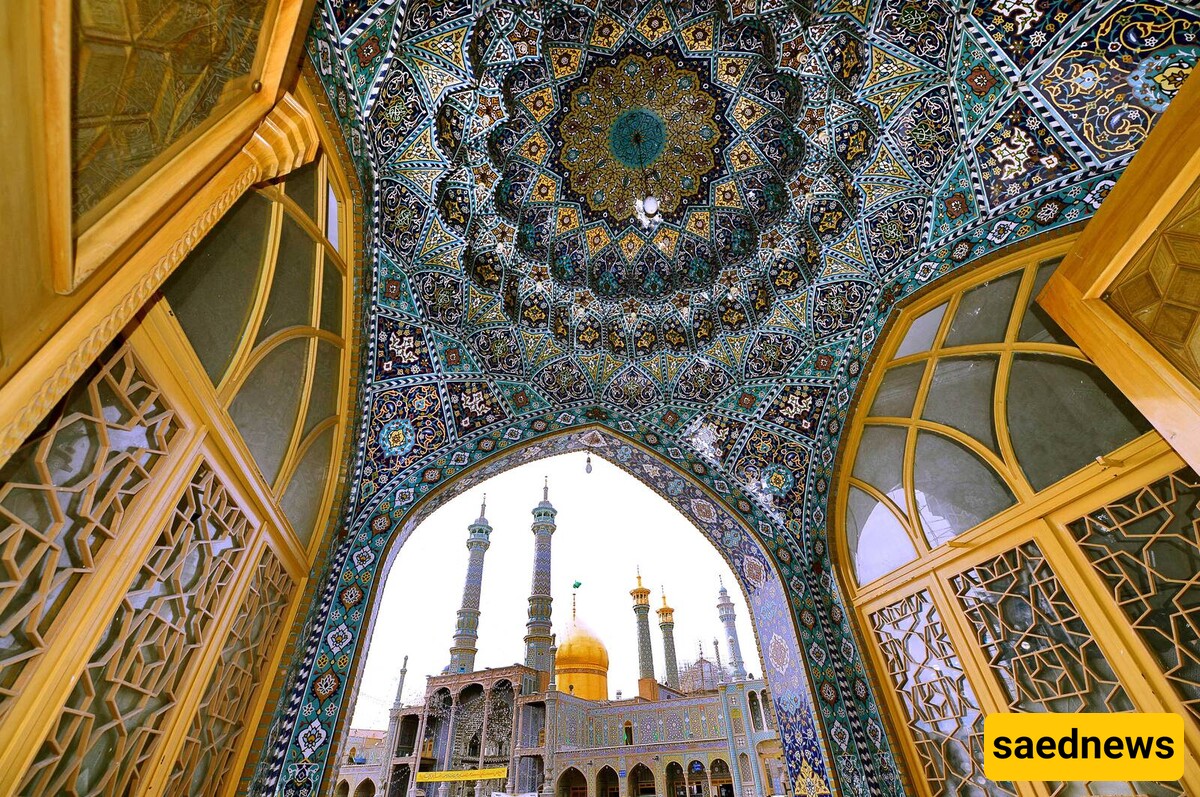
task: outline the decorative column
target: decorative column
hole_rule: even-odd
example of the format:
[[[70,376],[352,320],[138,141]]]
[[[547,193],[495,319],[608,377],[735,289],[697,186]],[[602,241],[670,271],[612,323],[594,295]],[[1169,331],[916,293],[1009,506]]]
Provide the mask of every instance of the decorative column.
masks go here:
[[[558,738],[557,734],[559,705],[557,690],[546,693],[545,722],[545,741],[542,749],[543,757],[543,782],[539,791],[545,797],[554,797],[557,774],[556,754]]]
[[[486,757],[488,727],[493,693],[496,685],[492,683],[492,687],[484,692],[483,718],[480,733],[480,753],[476,765],[477,769],[484,770]],[[482,797],[484,789],[484,781],[476,779],[474,790],[475,797]]]
[[[643,586],[639,570],[637,577],[637,587],[629,592],[633,599],[633,609],[636,617],[638,641],[639,681],[638,679],[639,696],[649,700],[657,700],[657,683],[655,679],[648,617],[649,613],[649,600],[650,590]]]
[[[421,712],[415,737],[409,788],[408,797],[417,797],[417,786],[416,777],[422,763],[422,753],[424,745],[428,715],[430,711],[429,698],[427,693],[424,708]]]
[[[732,713],[729,706],[730,700],[729,685],[722,683],[717,686],[720,703],[720,716],[724,729],[728,746],[730,774],[735,797],[743,797],[741,779]]]
[[[551,591],[551,540],[556,527],[555,521],[556,511],[548,499],[548,479],[544,487],[543,499],[533,510],[534,522],[531,527],[535,537],[534,565],[528,613],[527,633],[524,639],[526,646],[525,665],[541,673],[540,688],[544,689],[548,683],[552,667],[550,661],[549,650],[552,644],[551,629],[552,596]]]
[[[657,612],[659,619],[659,626],[662,634],[666,672],[666,684],[672,688],[678,690],[680,686],[675,643],[673,632],[674,627],[673,616],[673,610],[667,603],[664,590],[663,597],[663,605]]]
[[[734,678],[741,679],[746,679],[746,673],[740,649],[735,621],[735,613],[734,606],[722,581],[719,592],[719,598],[717,606],[720,619],[725,628]]]
[[[526,707],[521,704],[518,699],[519,693],[515,693],[514,698],[512,727],[510,731],[511,736],[510,743],[509,770],[505,788],[506,794],[516,794],[519,767],[521,758],[519,750],[522,746],[522,732]]]
[[[469,551],[469,560],[461,607],[458,613],[453,645],[450,650],[451,658],[445,672],[454,673],[472,673],[477,650],[476,644],[480,612],[480,597],[483,573],[484,557],[490,545],[489,537],[492,529],[486,518],[486,498],[485,494],[479,518],[469,526],[468,540],[466,544]]]

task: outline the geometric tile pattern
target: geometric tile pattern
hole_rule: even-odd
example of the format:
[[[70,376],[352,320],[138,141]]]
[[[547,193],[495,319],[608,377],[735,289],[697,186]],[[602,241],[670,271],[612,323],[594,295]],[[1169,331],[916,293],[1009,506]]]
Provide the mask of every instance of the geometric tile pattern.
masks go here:
[[[721,548],[737,547],[751,531],[779,576],[783,621],[793,629],[816,724],[813,740],[780,726],[793,779],[808,760],[846,794],[900,795],[903,788],[835,577],[824,530],[833,463],[853,393],[893,306],[914,291],[968,262],[1092,216],[1193,64],[1200,17],[1189,3],[1094,0],[948,4],[937,0],[829,0],[810,8],[774,0],[692,0],[679,4],[690,26],[721,17],[737,35],[715,39],[693,70],[711,83],[728,78],[720,64],[754,49],[764,71],[798,82],[800,103],[787,117],[803,146],[803,161],[785,183],[787,207],[768,229],[739,228],[738,250],[750,254],[716,274],[710,287],[680,287],[685,302],[646,293],[608,300],[523,256],[537,241],[498,221],[495,202],[504,170],[489,150],[490,132],[526,120],[529,145],[548,97],[537,94],[536,70],[554,66],[550,44],[567,40],[549,21],[565,17],[613,39],[613,53],[632,38],[649,53],[680,18],[670,3],[472,3],[467,0],[331,0],[320,4],[307,46],[368,194],[369,307],[364,319],[371,355],[363,357],[365,405],[343,535],[326,551],[320,584],[257,778],[263,792],[313,794],[345,724],[347,688],[357,670],[353,643],[333,651],[328,637],[343,624],[358,640],[389,543],[403,539],[426,495],[503,464],[505,457],[582,426],[601,426],[681,469],[709,501],[680,507],[704,531],[716,499],[734,524]],[[544,162],[540,143],[508,156],[535,169],[528,190],[558,202],[570,177]],[[1080,99],[1090,90],[1131,121],[1114,127],[1080,113]],[[741,135],[721,138],[723,168],[733,168],[734,150]],[[665,28],[650,19],[665,8]],[[576,69],[569,52],[559,68]]]

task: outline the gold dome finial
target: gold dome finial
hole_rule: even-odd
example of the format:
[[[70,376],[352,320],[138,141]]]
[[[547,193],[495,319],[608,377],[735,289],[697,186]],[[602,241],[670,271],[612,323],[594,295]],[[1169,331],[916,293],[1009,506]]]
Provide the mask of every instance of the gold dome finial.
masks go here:
[[[634,599],[635,606],[648,606],[651,590],[643,586],[642,578],[640,574],[640,566],[637,567],[637,586],[629,593]]]
[[[669,623],[673,623],[673,608],[668,605],[667,599],[665,593],[665,584],[662,588],[662,606],[657,611],[658,617],[659,615],[660,624]]]

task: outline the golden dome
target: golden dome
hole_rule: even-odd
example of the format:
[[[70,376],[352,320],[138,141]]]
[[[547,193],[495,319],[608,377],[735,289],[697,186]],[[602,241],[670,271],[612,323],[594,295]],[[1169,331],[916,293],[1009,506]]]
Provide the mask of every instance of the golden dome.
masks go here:
[[[573,619],[567,626],[563,641],[558,646],[556,656],[556,667],[590,667],[607,672],[609,659],[606,647],[600,639],[588,626],[578,619]]]
[[[562,642],[558,645],[555,658],[555,676],[558,690],[586,700],[607,700],[607,674],[609,659],[606,647],[597,635],[581,621],[573,618],[567,625]]]

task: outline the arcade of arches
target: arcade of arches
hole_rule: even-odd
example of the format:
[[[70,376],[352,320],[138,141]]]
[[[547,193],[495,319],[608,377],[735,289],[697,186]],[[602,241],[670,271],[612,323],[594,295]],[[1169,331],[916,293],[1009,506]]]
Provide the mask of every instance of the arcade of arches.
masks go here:
[[[811,795],[1183,795],[1200,793],[1200,300],[1200,27],[1191,0],[651,0],[193,0],[11,0],[0,12],[7,62],[1,74],[4,252],[0,294],[0,795],[329,795],[350,791],[334,778],[383,572],[415,524],[443,500],[517,462],[584,447],[628,469],[673,503],[729,561],[752,617],[768,684],[756,709],[774,720],[792,792]],[[982,776],[982,717],[993,712],[1174,712],[1184,717],[1189,763],[1178,783],[994,783]],[[720,794],[741,761],[639,762],[634,743],[625,770],[538,770],[532,788],[546,795]]]

